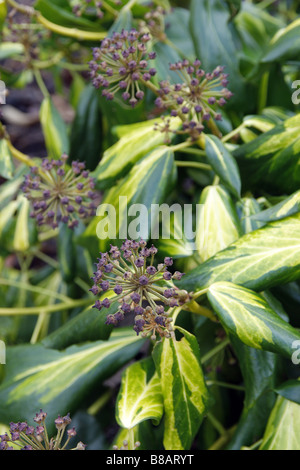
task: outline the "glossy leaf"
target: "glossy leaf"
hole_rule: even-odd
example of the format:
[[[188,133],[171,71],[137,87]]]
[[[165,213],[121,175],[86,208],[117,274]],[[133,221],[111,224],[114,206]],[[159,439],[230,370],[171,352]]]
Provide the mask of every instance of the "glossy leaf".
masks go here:
[[[263,433],[271,411],[276,400],[276,396],[273,390],[280,372],[280,359],[279,355],[265,351],[255,349],[244,344],[234,335],[230,335],[230,340],[239,363],[245,386],[245,395],[242,412],[236,429],[232,438],[226,448],[228,450],[239,450],[243,446],[249,446],[255,443],[259,436]]]
[[[258,291],[264,290],[296,280],[300,278],[300,252],[299,248],[300,214],[279,221],[273,222],[261,228],[243,236],[224,250],[191,271],[184,276],[180,282],[183,289],[194,291],[208,287],[218,281],[228,281]]]
[[[235,160],[222,142],[216,137],[212,135],[205,135],[205,150],[207,158],[210,164],[215,172],[219,177],[221,181],[237,199],[240,197],[241,189],[241,184],[238,166]]]
[[[72,412],[95,384],[100,382],[111,376],[136,354],[143,342],[131,331],[123,328],[115,332],[108,341],[98,341],[79,346],[72,346],[61,352],[38,345],[24,345],[7,348],[7,360],[10,366],[7,370],[5,378],[0,387],[0,411],[3,421],[31,419],[40,408],[47,409],[49,421],[55,419],[58,413]]]
[[[206,186],[201,195],[200,200],[200,212],[199,223],[197,227],[197,234],[196,243],[198,252],[202,261],[205,261],[238,239],[241,234],[240,223],[234,205],[228,192],[220,186]]]
[[[277,394],[283,397],[288,400],[292,401],[300,405],[300,381],[298,380],[290,380],[286,382],[285,382],[279,386],[274,389]],[[300,348],[300,341],[298,344],[299,350]]]
[[[5,139],[1,139],[0,142],[0,176],[1,176],[6,179],[11,179],[13,176],[14,170],[14,166],[11,153],[8,147],[7,141]]]
[[[285,28],[278,31],[271,41],[268,49],[266,53],[262,59],[262,63],[267,63],[275,61],[284,61],[293,59],[297,59],[299,57],[300,43],[300,20],[298,19],[291,23]]]
[[[42,128],[44,135],[45,141],[49,156],[55,159],[59,159],[63,153],[69,153],[69,144],[66,125],[52,102],[51,98],[45,98],[42,103],[40,110],[40,117]]]
[[[174,186],[176,175],[173,152],[167,146],[161,146],[152,151],[141,160],[118,185],[113,187],[107,194],[98,210],[97,215],[93,220],[79,240],[83,244],[89,248],[89,239],[95,239],[95,234],[97,234],[101,251],[105,250],[109,245],[110,239],[120,238],[122,239],[127,238],[129,231],[133,230],[140,233],[141,238],[148,239],[152,228],[150,223],[151,217],[150,209],[152,205],[162,203],[169,192]],[[130,213],[130,209],[135,203],[144,205],[136,207],[137,211],[136,217]],[[131,223],[135,225],[131,229]]]
[[[279,353],[290,359],[293,353],[293,345],[294,341],[300,340],[300,332],[281,319],[272,309],[262,296],[248,289],[226,282],[219,282],[211,286],[208,291],[208,298],[214,310],[218,316],[225,329],[232,334],[238,337],[243,343],[254,348]]]
[[[268,222],[273,221],[280,220],[284,218],[297,213],[300,212],[300,191],[297,191],[289,197],[277,204],[272,207],[253,215],[252,215],[251,219],[255,221]]]
[[[300,117],[298,115],[288,119],[267,132],[259,136],[249,143],[243,144],[233,152],[233,156],[237,159],[245,189],[250,188],[257,187],[262,185],[266,188],[276,189],[289,194],[299,189],[300,179],[299,161],[300,157],[300,146],[299,142],[300,122]]]
[[[270,416],[260,449],[261,450],[299,450],[300,446],[300,405],[297,404],[282,397],[278,397],[278,398]]]
[[[179,341],[166,339],[156,345],[153,352],[153,356],[156,368],[160,378],[164,403],[165,416],[164,425],[165,429],[164,434],[164,447],[168,450],[172,450],[189,449],[202,421],[205,414],[209,399],[208,392],[205,382],[200,361],[200,356],[199,347],[196,338],[191,334],[184,330],[177,328],[184,335]]]
[[[260,228],[265,224],[256,220],[255,215],[261,212],[261,208],[258,202],[253,198],[247,198],[242,198],[237,204],[237,210],[240,218],[243,231],[244,234],[249,233]]]
[[[97,91],[92,86],[88,86],[83,91],[80,96],[79,102],[76,110],[76,114],[72,126],[70,141],[70,160],[75,160],[84,161],[88,170],[94,170],[100,161],[102,146],[102,119],[97,97]]]
[[[225,66],[226,70],[230,77],[230,89],[234,91],[234,95],[229,106],[233,103],[245,99],[243,94],[244,88],[243,79],[240,73],[239,66],[239,61],[232,28],[228,28],[228,21],[230,17],[230,11],[227,5],[221,0],[192,0],[191,5],[191,10],[190,25],[195,47],[196,55],[203,63],[203,68],[208,72],[212,72],[213,69],[219,65]]]
[[[110,187],[112,183],[129,171],[144,155],[154,148],[163,143],[165,137],[160,132],[153,130],[154,124],[160,120],[149,121],[120,127],[121,136],[117,143],[104,152],[103,158],[93,174],[97,181],[97,185],[101,188],[105,188]],[[179,128],[180,122],[176,117],[172,122],[172,129]]]
[[[131,429],[143,421],[150,419],[158,423],[162,417],[163,411],[163,399],[161,389],[160,381],[155,369],[152,359],[149,358],[131,365],[125,370],[122,379],[121,386],[117,400],[116,407],[116,417],[120,426],[127,429]]]

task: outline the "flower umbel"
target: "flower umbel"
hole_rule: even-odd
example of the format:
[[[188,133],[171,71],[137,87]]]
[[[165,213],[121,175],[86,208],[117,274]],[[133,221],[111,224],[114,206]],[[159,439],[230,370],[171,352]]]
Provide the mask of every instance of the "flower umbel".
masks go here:
[[[222,107],[233,94],[226,88],[228,84],[228,75],[224,74],[224,67],[217,66],[212,73],[206,73],[201,67],[201,63],[198,59],[191,63],[189,60],[184,60],[170,65],[170,70],[176,72],[182,82],[172,84],[167,80],[160,82],[159,96],[154,103],[160,108],[171,110],[171,116],[179,116],[183,122],[183,131],[180,133],[187,133],[191,136],[192,140],[196,140],[204,129],[204,122],[208,121],[212,118],[216,120],[222,120],[221,114],[215,110],[216,106]]]
[[[10,423],[10,437],[7,433],[0,436],[0,450],[15,450],[10,444],[13,443],[22,450],[66,450],[71,438],[76,436],[76,431],[74,427],[68,430],[67,431],[67,438],[64,440],[65,431],[67,427],[72,421],[68,413],[64,418],[59,416],[55,420],[57,435],[49,439],[45,421],[48,414],[40,410],[33,419],[37,426],[31,426],[26,422]],[[70,450],[85,450],[85,446],[82,442],[78,442],[78,444]]]
[[[154,340],[157,334],[161,337],[169,337],[172,330],[171,321],[164,309],[165,306],[172,307],[177,307],[189,301],[190,297],[187,291],[180,290],[174,285],[173,280],[180,280],[183,274],[177,271],[173,274],[167,269],[173,265],[173,258],[167,257],[156,268],[153,264],[155,256],[158,250],[152,245],[149,249],[143,240],[139,241],[126,240],[120,248],[111,245],[109,253],[101,253],[101,258],[98,258],[97,268],[93,278],[94,284],[91,290],[94,295],[102,294],[112,289],[116,296],[95,301],[94,309],[109,308],[112,302],[116,301],[120,304],[117,313],[108,315],[106,323],[116,325],[124,319],[125,315],[133,312],[135,316],[134,330],[144,336],[151,334]]]
[[[90,63],[91,76],[94,87],[103,89],[102,93],[108,100],[112,100],[118,91],[122,90],[122,98],[126,101],[133,107],[144,97],[144,93],[140,87],[140,83],[148,82],[157,73],[154,68],[149,67],[149,60],[155,59],[155,53],[147,51],[147,44],[151,39],[150,34],[144,34],[135,30],[127,31],[123,31],[120,33],[114,33],[111,38],[107,38],[103,40],[100,47],[93,49],[93,59]]]
[[[71,168],[67,169],[66,166],[67,155],[63,155],[60,160],[55,160],[43,159],[41,169],[37,167],[31,167],[31,174],[26,174],[23,186],[23,190],[27,198],[32,202],[33,210],[31,217],[37,220],[38,225],[48,224],[53,228],[57,227],[59,222],[67,223],[70,228],[75,228],[78,224],[78,218],[83,219],[95,215],[96,205],[94,200],[97,194],[91,190],[94,188],[94,180],[89,177],[89,173],[85,168],[85,164],[81,162],[72,162]]]

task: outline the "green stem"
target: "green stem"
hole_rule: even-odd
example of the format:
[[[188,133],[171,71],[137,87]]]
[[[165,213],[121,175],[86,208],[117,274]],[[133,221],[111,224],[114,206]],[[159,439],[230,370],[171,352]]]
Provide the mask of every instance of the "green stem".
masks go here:
[[[5,316],[26,315],[38,315],[42,312],[49,313],[53,313],[62,310],[67,310],[72,309],[78,307],[91,305],[91,299],[80,299],[78,300],[71,300],[67,302],[62,302],[52,305],[43,306],[39,307],[34,307],[12,308],[0,308],[0,316]]]
[[[36,81],[45,99],[50,97],[50,95],[42,77],[40,70],[38,68],[34,68],[33,71]]]
[[[218,431],[221,436],[225,435],[227,432],[225,428],[223,427],[222,423],[218,420],[217,419],[212,413],[208,412],[207,415],[207,417],[216,430]]]
[[[212,167],[210,165],[203,163],[192,161],[175,161],[175,165],[178,167],[186,167],[199,169],[204,170],[208,170],[208,171],[212,170]]]
[[[54,292],[50,290],[36,286],[34,286],[17,281],[8,279],[4,279],[0,278],[0,285],[4,285],[9,286],[20,288],[43,295],[58,299],[64,302],[69,302],[73,300],[62,294]]]
[[[236,385],[235,384],[231,384],[220,381],[213,380],[209,380],[206,382],[208,386],[213,385],[214,385],[230,389],[241,391],[245,392],[245,387]]]
[[[203,364],[207,362],[213,357],[225,348],[230,342],[229,338],[227,338],[224,340],[215,347],[202,357],[201,362]]]
[[[7,4],[11,6],[21,13],[32,16],[36,19],[38,23],[42,24],[45,28],[51,31],[60,35],[73,38],[78,40],[87,41],[97,41],[101,40],[105,38],[108,32],[95,32],[85,31],[74,28],[65,27],[52,22],[47,19],[38,11],[31,7],[26,6],[18,3],[14,0],[5,0]]]
[[[244,123],[242,123],[242,124],[232,131],[226,135],[222,138],[222,142],[224,143],[228,141],[232,138],[236,136],[243,128],[244,130],[244,128],[246,124]]]
[[[236,430],[237,426],[238,425],[235,425],[230,428],[231,429],[226,430],[225,434],[221,435],[220,438],[207,450],[219,450],[225,447],[225,445],[229,442],[233,435]]]

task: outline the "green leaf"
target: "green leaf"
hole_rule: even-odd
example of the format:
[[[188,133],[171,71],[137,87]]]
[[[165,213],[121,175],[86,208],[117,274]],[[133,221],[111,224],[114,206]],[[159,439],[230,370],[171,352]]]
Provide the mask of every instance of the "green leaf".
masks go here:
[[[279,395],[290,401],[294,402],[300,405],[300,381],[299,379],[297,380],[290,380],[282,384],[274,389],[275,392]],[[300,341],[298,345],[299,347],[300,350]]]
[[[268,49],[266,53],[261,60],[262,63],[268,63],[276,61],[285,61],[299,58],[300,44],[300,19],[296,19],[290,24],[285,28],[278,31],[275,35],[271,41]]]
[[[300,278],[300,252],[299,248],[300,214],[274,222],[243,236],[224,250],[191,271],[184,276],[180,282],[181,288],[195,291],[206,288],[218,281],[229,281],[257,291],[261,291],[296,280]]]
[[[205,135],[205,150],[207,158],[210,164],[215,172],[219,177],[221,181],[229,190],[236,198],[240,198],[241,190],[241,184],[238,166],[235,160],[222,142],[216,136],[210,135]]]
[[[75,118],[72,125],[70,141],[70,161],[77,160],[85,162],[87,169],[94,170],[100,160],[102,148],[102,118],[98,103],[97,90],[91,86],[87,86],[80,95],[79,103],[76,112]]]
[[[69,143],[66,125],[59,113],[53,104],[51,98],[44,98],[40,110],[40,118],[45,140],[46,145],[49,156],[55,159],[59,159],[63,153],[69,153]]]
[[[68,27],[74,27],[90,31],[99,31],[99,23],[91,21],[86,18],[82,16],[76,16],[72,11],[68,1],[67,3],[65,0],[37,0],[35,3],[34,8],[40,11],[48,20],[53,22],[56,24]]]
[[[226,450],[239,450],[243,446],[249,446],[253,444],[264,431],[268,418],[276,400],[276,396],[272,389],[276,383],[280,368],[280,357],[276,354],[265,351],[255,349],[244,344],[234,335],[230,335],[230,339],[242,373],[245,387],[245,396],[243,409],[235,432],[230,442],[226,447]]]
[[[11,42],[2,42],[0,45],[0,60],[4,60],[8,58],[13,57],[16,55],[20,55],[24,54],[24,48],[23,44],[19,43]]]
[[[179,342],[171,339],[164,339],[161,343],[157,343],[153,352],[153,356],[156,368],[160,378],[164,402],[165,418],[164,425],[165,429],[163,442],[166,450],[174,450],[189,449],[204,417],[208,403],[209,397],[202,370],[200,359],[199,347],[196,338],[191,334],[181,328],[176,328],[184,335]]]
[[[44,339],[43,339],[42,344],[48,348],[57,349],[63,349],[75,344],[82,343],[88,341],[107,340],[109,337],[112,330],[111,326],[106,324],[106,319],[107,315],[116,313],[119,304],[113,303],[108,310],[99,312],[98,309],[88,308],[71,319]]]
[[[142,361],[137,362],[129,366],[125,371],[122,378],[121,387],[118,395],[116,407],[116,418],[120,426],[127,429],[131,429],[143,421],[150,419],[158,423],[161,419],[163,412],[163,397],[162,397],[160,381],[151,358],[148,358]]]
[[[122,328],[114,332],[109,341],[98,341],[79,346],[73,346],[61,352],[38,345],[24,345],[7,348],[7,362],[10,366],[6,371],[6,376],[0,387],[0,412],[3,422],[26,420],[30,420],[40,408],[47,410],[49,421],[53,421],[58,415],[73,412],[87,395],[92,387],[111,376],[135,356],[143,342],[130,330]]]
[[[218,316],[225,329],[233,335],[237,336],[242,342],[251,347],[281,354],[290,359],[293,353],[293,342],[300,339],[300,333],[277,315],[262,296],[252,291],[228,282],[218,282],[210,287],[208,291],[208,298],[214,310]]]
[[[14,166],[11,153],[8,147],[7,141],[5,139],[1,139],[0,142],[0,174],[3,178],[7,179],[11,179],[13,176],[14,170]]]
[[[260,449],[261,450],[299,450],[300,446],[300,405],[288,400],[283,397],[278,397],[269,419]]]
[[[300,116],[298,115],[286,120],[269,131],[259,136],[250,142],[242,145],[233,152],[233,156],[237,159],[245,189],[250,188],[263,187],[277,190],[290,194],[299,189],[300,179],[300,143],[299,139],[300,125]]]
[[[283,201],[277,204],[270,208],[260,212],[251,216],[251,219],[255,221],[267,222],[279,220],[297,213],[300,211],[300,191],[297,191]]]
[[[238,217],[234,205],[228,192],[220,186],[206,186],[201,195],[200,202],[200,219],[197,227],[196,246],[202,261],[205,261],[238,239],[241,234],[241,230]]]
[[[182,211],[178,211],[174,210],[170,215],[170,220],[166,217],[162,217],[162,235],[158,241],[158,245],[160,253],[166,256],[170,256],[174,258],[188,257],[194,254],[194,243],[186,238],[183,228],[183,216]],[[190,214],[184,213],[184,217],[187,224],[192,228],[192,210]],[[166,233],[170,232],[170,237],[163,238],[164,228],[164,224],[166,227]]]
[[[117,143],[104,152],[103,158],[93,174],[97,181],[97,185],[101,188],[111,187],[111,184],[126,173],[148,152],[164,142],[164,137],[162,133],[154,130],[154,124],[160,120],[154,120],[125,126],[120,126],[119,131],[121,137]],[[171,121],[171,128],[176,130],[180,125],[180,121],[176,118]]]
[[[234,96],[230,101],[229,107],[233,103],[245,100],[244,87],[243,79],[240,73],[239,66],[239,60],[234,39],[233,27],[229,28],[228,25],[230,14],[228,6],[221,0],[192,0],[190,14],[190,23],[191,33],[194,41],[196,56],[202,61],[204,70],[211,73],[213,69],[219,65],[225,66],[226,70],[230,77],[230,89],[234,92]]]
[[[130,231],[139,232],[141,237],[145,240],[149,238],[151,225],[151,214],[150,209],[153,204],[159,204],[163,202],[175,183],[176,171],[173,152],[167,146],[161,146],[153,150],[140,161],[118,185],[113,187],[107,194],[97,212],[96,216],[83,234],[79,239],[80,243],[88,247],[97,234],[100,245],[100,251],[105,250],[108,246],[111,239],[136,238],[130,235]],[[144,205],[136,208],[139,213],[136,217],[127,213],[134,204]],[[107,211],[109,215],[104,215]]]
[[[261,212],[261,208],[258,202],[253,198],[246,197],[237,202],[237,210],[240,218],[243,231],[244,234],[249,233],[262,227],[264,224],[256,220],[255,215],[260,212]]]

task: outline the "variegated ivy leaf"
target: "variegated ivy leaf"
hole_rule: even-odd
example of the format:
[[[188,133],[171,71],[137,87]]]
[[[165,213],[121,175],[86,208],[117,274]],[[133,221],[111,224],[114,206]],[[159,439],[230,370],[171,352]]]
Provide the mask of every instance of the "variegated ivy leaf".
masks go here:
[[[189,215],[186,209],[184,215],[180,206],[180,209],[170,213],[170,217],[162,217],[162,224],[161,237],[158,241],[159,251],[167,256],[175,258],[188,257],[192,255],[195,248],[193,243],[191,242],[192,236],[188,239],[186,235],[188,234],[188,230],[192,231],[192,210]],[[164,227],[166,227],[166,235],[164,238]]]
[[[260,204],[253,198],[249,198],[245,197],[238,201],[237,206],[237,210],[241,221],[241,225],[244,233],[249,233],[262,227],[263,223],[255,220],[255,215],[261,211]]]
[[[42,128],[44,135],[46,145],[49,156],[55,159],[59,159],[63,153],[69,153],[69,142],[66,124],[65,123],[62,118],[52,101],[51,98],[45,98],[42,103],[40,110],[40,117]]]
[[[178,341],[174,339],[165,339],[161,342],[156,344],[153,353],[154,362],[160,378],[164,404],[165,419],[164,422],[164,437],[163,442],[165,449],[172,450],[189,449],[202,421],[207,408],[209,397],[200,361],[200,353],[198,343],[196,339],[193,335],[182,329],[177,327],[177,330],[181,332],[184,336]]]
[[[215,136],[211,135],[206,135],[205,140],[205,150],[207,158],[210,164],[215,172],[219,177],[221,181],[236,198],[240,198],[241,188],[241,183],[238,166],[235,160],[229,151],[221,141],[220,139]]]
[[[56,418],[58,413],[62,415],[75,409],[86,396],[94,385],[110,377],[136,355],[143,342],[131,329],[121,328],[113,332],[108,341],[98,341],[90,342],[80,345],[74,345],[62,351],[47,348],[39,344],[14,346],[7,349],[7,362],[11,365],[7,369],[5,377],[0,386],[0,415],[3,422],[26,420],[31,420],[35,413],[41,408],[46,409],[50,423]]]
[[[233,203],[230,196],[226,190],[220,186],[207,186],[202,192],[200,200],[200,220],[197,229],[196,242],[197,250],[203,262],[225,248],[239,238],[241,234],[241,230],[239,220]]]
[[[11,179],[13,176],[14,170],[14,166],[11,153],[6,140],[1,138],[0,143],[0,176],[1,176],[6,179]]]
[[[300,405],[294,402],[288,400],[283,397],[279,396],[272,411],[264,434],[262,443],[259,450],[300,450]]]
[[[166,146],[160,146],[150,152],[122,179],[118,185],[112,187],[99,207],[96,215],[86,230],[80,238],[82,243],[89,248],[95,241],[95,234],[99,239],[99,245],[100,251],[106,251],[112,239],[141,238],[147,240],[152,232],[154,226],[151,222],[152,209],[155,204],[158,205],[164,201],[167,195],[174,186],[176,178],[176,169],[174,163],[174,155],[171,149]],[[139,231],[139,236],[134,235]]]
[[[214,310],[218,316],[225,329],[230,333],[238,337],[243,343],[254,348],[279,353],[291,359],[293,352],[293,345],[294,341],[300,340],[300,333],[277,315],[262,296],[250,290],[228,282],[220,282],[212,285],[208,291],[208,298]]]
[[[279,220],[294,214],[300,211],[300,191],[297,191],[283,201],[277,204],[270,208],[260,212],[251,216],[251,218],[255,223],[255,221],[260,222],[267,222]]]
[[[271,223],[260,229],[244,235],[227,248],[185,275],[180,282],[180,288],[195,291],[206,288],[216,282],[223,281],[229,281],[257,291],[261,291],[296,280],[300,278],[300,214]]]
[[[131,429],[144,420],[151,419],[159,423],[163,413],[163,399],[161,389],[160,380],[156,372],[152,359],[149,358],[131,365],[125,370],[122,379],[121,388],[118,397],[116,407],[116,418],[120,426],[127,429]]]
[[[300,116],[296,115],[279,124],[269,131],[262,134],[250,142],[242,145],[233,151],[233,155],[237,160],[242,178],[244,189],[251,188],[252,192],[257,187],[264,185],[265,191],[269,188],[278,190],[290,194],[299,189],[300,177],[299,165],[300,151],[299,133],[300,131]]]
[[[267,63],[275,61],[282,61],[290,59],[294,59],[299,57],[300,39],[300,19],[298,18],[287,26],[287,27],[278,31],[272,39],[269,45],[268,49],[262,59],[261,58],[262,63]]]
[[[102,159],[93,174],[97,181],[97,185],[102,188],[107,188],[119,178],[125,174],[142,158],[153,149],[164,143],[164,135],[154,129],[154,124],[160,120],[153,120],[124,126],[118,126],[117,131],[120,138],[114,145],[105,151]],[[173,118],[171,121],[171,130],[179,129],[181,122],[179,118]]]

